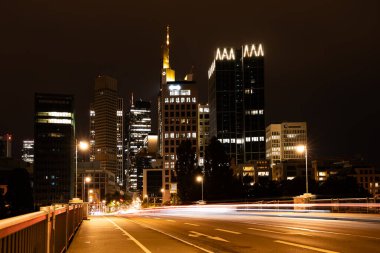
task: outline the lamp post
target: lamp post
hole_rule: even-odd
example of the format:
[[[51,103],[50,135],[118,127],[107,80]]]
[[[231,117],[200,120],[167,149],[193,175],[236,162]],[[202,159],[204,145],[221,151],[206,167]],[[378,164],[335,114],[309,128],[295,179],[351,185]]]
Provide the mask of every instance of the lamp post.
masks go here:
[[[160,188],[162,189],[160,190],[162,194],[162,206],[164,202],[164,192],[165,194],[164,188]]]
[[[302,154],[303,152],[305,155],[305,165],[306,165],[305,170],[306,176],[305,174],[306,178],[306,194],[308,194],[309,193],[308,188],[308,168],[307,164],[308,166],[307,159],[308,161],[307,156],[307,149],[306,145],[300,145],[296,147],[296,150],[297,152]]]
[[[203,196],[203,176],[197,176],[196,179],[197,182],[201,182],[202,188],[202,203],[204,199]]]
[[[83,197],[82,195],[83,199],[84,203],[86,198],[85,197],[86,190],[85,192],[85,185],[86,183],[90,183],[91,181],[91,177],[84,177],[83,186]]]
[[[78,146],[79,145],[79,149],[83,151],[87,150],[89,146],[88,142],[82,141],[81,140],[78,145],[78,142],[77,138],[75,141],[75,170],[76,168],[75,177],[75,196],[77,199],[78,185]]]

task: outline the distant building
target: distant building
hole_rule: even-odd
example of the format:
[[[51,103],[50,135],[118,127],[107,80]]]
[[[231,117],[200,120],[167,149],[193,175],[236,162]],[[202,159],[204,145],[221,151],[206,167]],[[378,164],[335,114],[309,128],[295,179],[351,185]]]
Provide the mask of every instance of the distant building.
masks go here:
[[[95,80],[95,86],[94,101],[90,107],[90,161],[99,161],[100,163],[101,169],[111,171],[116,177],[116,183],[120,186],[124,185],[123,156],[123,139],[124,123],[123,102],[122,98],[118,98],[117,87],[117,80],[111,77],[104,75],[100,75]]]
[[[35,101],[34,136],[34,181],[35,203],[38,206],[50,205],[56,203],[66,203],[74,196],[74,184],[75,180],[73,167],[74,161],[75,133],[74,98],[72,95],[50,94],[35,94]]]
[[[209,114],[209,108],[208,104],[204,105],[202,104],[198,104],[198,131],[197,135],[198,139],[197,157],[199,166],[204,166],[205,152],[210,140],[209,130],[210,126],[209,121],[210,123]]]
[[[3,157],[10,158],[12,157],[12,135],[10,134],[6,134],[2,136],[0,136],[0,158],[5,158]]]
[[[231,159],[232,166],[254,160],[261,160],[265,159],[265,117],[264,54],[262,44],[252,44],[250,45],[244,45],[239,48],[218,48],[215,53],[215,56],[208,72],[208,94],[210,113],[210,136],[216,136],[219,141],[224,145],[226,152]]]
[[[115,174],[107,170],[102,170],[98,161],[94,162],[82,162],[78,163],[78,191],[77,196],[81,196],[81,199],[85,200],[89,202],[93,202],[98,203],[105,200],[107,194],[114,194],[116,190],[115,179]],[[90,177],[90,182],[85,182],[86,177]]]
[[[361,186],[362,188],[366,190],[372,195],[375,197],[379,197],[380,195],[380,169],[369,166],[357,165],[353,165],[352,168],[352,172],[354,172],[349,175],[355,178],[356,178],[357,184]]]
[[[271,166],[286,161],[305,159],[305,154],[297,152],[296,147],[302,145],[307,146],[307,129],[306,122],[284,122],[277,124],[270,124],[266,129],[266,159],[270,160]]]
[[[136,164],[136,156],[140,151],[142,149],[147,147],[147,144],[145,140],[149,134],[152,130],[151,113],[151,103],[140,99],[135,101],[134,102],[132,97],[131,107],[128,114],[128,152],[130,164],[128,170],[128,189],[131,191],[137,191],[142,188],[142,170],[139,174]],[[141,176],[141,182],[139,185],[138,181]]]
[[[253,160],[246,163],[237,165],[237,170],[234,174],[240,178],[241,178],[244,184],[248,184],[252,185],[259,182],[260,181],[265,180],[267,181],[272,180],[272,172],[270,166],[270,164],[268,160]]]
[[[313,160],[312,164],[315,180],[320,183],[321,183],[329,179],[328,178],[333,176],[342,177],[350,176],[356,178],[357,184],[374,196],[380,196],[380,169],[376,168],[370,164],[362,161],[343,159],[335,158],[337,159],[327,159]]]
[[[161,73],[161,81],[160,90],[158,98],[158,102],[159,152],[164,161],[165,178],[163,181],[165,185],[163,194],[165,201],[169,200],[171,196],[170,192],[171,184],[175,182],[175,164],[177,160],[177,149],[182,141],[186,140],[190,140],[195,152],[197,148],[197,113],[198,109],[197,102],[197,91],[194,86],[193,75],[191,74],[186,76],[184,81],[176,81],[175,76],[175,71],[170,68],[169,57],[169,28],[167,28],[166,44],[163,47],[163,63]]]
[[[122,186],[126,183],[125,180],[126,178],[124,168],[124,122],[125,118],[124,111],[124,105],[123,98],[119,97],[117,101],[117,109],[116,126],[116,130],[117,160],[117,167],[116,182],[120,185],[118,186]]]
[[[23,140],[22,153],[22,160],[25,162],[30,163],[34,163],[34,140]]]
[[[321,182],[325,181],[331,176],[338,175],[344,171],[351,168],[352,167],[351,162],[347,160],[335,159],[325,159],[323,160],[313,160],[312,163],[312,168],[314,172],[314,178],[317,182]]]
[[[305,166],[305,160],[303,159],[293,159],[289,160],[286,160],[276,164],[272,166],[272,180],[278,181],[287,180],[292,180],[296,177],[305,177],[306,173],[304,172],[306,171]],[[315,173],[312,168],[311,169],[308,165],[308,178],[312,179],[313,178]]]

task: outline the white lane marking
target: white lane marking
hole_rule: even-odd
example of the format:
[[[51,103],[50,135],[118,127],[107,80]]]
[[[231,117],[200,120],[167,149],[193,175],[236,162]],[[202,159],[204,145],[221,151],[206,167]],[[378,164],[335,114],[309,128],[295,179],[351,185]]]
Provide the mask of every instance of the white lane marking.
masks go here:
[[[184,223],[184,224],[192,226],[197,226],[197,227],[201,225],[190,223]]]
[[[215,230],[228,233],[235,234],[242,234],[239,232],[237,232],[229,230],[221,229],[218,228],[216,229]]]
[[[210,251],[194,244],[177,237],[162,231],[158,229],[153,228],[145,224],[140,223],[130,219],[126,219],[129,220],[131,222],[132,222],[141,226],[152,230],[163,234],[177,240],[194,247],[199,249],[205,252],[210,253],[215,253],[212,251]]]
[[[191,233],[187,235],[191,237],[196,237],[203,236],[209,239],[217,240],[218,241],[229,242],[229,241],[219,237],[216,237],[204,234],[194,231],[188,231]]]
[[[375,237],[369,236],[352,234],[336,232],[320,230],[311,229],[295,227],[287,226],[274,225],[255,223],[249,223],[253,225],[265,226],[274,227],[285,228],[289,229],[305,231],[319,233],[325,233],[337,235],[350,236],[355,237],[366,238],[371,239],[380,240],[380,238],[379,237]]]
[[[175,220],[171,220],[167,219],[166,221],[173,222],[177,222]]]
[[[151,251],[149,250],[142,244],[126,231],[119,226],[114,222],[108,218],[106,218],[107,220],[119,229],[134,242],[146,253],[151,253]]]
[[[274,233],[279,234],[287,234],[289,233],[276,231],[270,230],[261,229],[255,228],[249,228],[247,229],[254,230],[264,232]]]
[[[340,252],[328,250],[314,247],[305,245],[299,244],[288,242],[277,240],[275,241],[274,242],[283,244],[292,246],[306,249],[322,252],[327,253],[338,253]]]
[[[256,228],[249,228],[247,229],[260,231],[264,232],[273,233],[279,234],[292,235],[297,235],[310,236],[310,237],[313,235],[303,234],[305,233],[291,232],[284,232],[269,230],[262,229]]]

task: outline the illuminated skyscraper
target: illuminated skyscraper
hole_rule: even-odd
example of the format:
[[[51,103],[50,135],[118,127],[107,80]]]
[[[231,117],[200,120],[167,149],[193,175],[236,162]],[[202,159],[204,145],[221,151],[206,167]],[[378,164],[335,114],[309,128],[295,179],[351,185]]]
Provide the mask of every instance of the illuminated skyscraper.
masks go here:
[[[22,160],[29,163],[34,163],[34,140],[23,140],[22,155]]]
[[[183,140],[190,140],[195,152],[197,147],[197,96],[192,75],[187,75],[183,81],[175,81],[175,71],[170,68],[169,55],[169,26],[167,29],[166,41],[163,47],[163,64],[160,89],[158,100],[159,138],[159,151],[164,161],[165,186],[163,196],[165,201],[170,200],[170,193],[174,193],[170,189],[171,183],[175,181],[175,175],[174,170],[177,157],[177,148]]]
[[[128,143],[129,149],[128,149],[130,164],[128,171],[128,188],[132,191],[136,191],[142,188],[142,178],[143,174],[141,170],[139,173],[136,163],[136,156],[142,148],[147,148],[147,144],[145,140],[151,131],[151,103],[147,101],[139,100],[133,101],[132,97],[132,102],[130,110],[128,116],[128,126],[129,124],[128,133]],[[137,184],[141,181],[140,185]]]
[[[208,147],[210,137],[209,134],[209,121],[210,123],[209,114],[209,108],[208,104],[204,105],[205,104],[198,104],[198,144],[197,153],[198,163],[199,167],[204,165],[205,152],[207,145]]]
[[[218,48],[215,53],[215,57],[208,72],[209,83],[208,85],[209,91],[208,91],[210,111],[210,136],[216,136],[222,143],[233,164],[245,163],[251,160],[258,160],[265,159],[265,138],[264,83],[264,52],[261,44],[257,45],[245,45],[240,48]]]
[[[124,183],[125,176],[124,167],[124,107],[123,98],[119,97],[117,101],[117,115],[116,120],[117,118],[116,127],[116,133],[117,155],[117,170],[118,174],[116,174],[116,180],[117,182],[121,187]]]
[[[121,187],[124,183],[125,175],[123,166],[124,162],[124,156],[123,152],[124,148],[124,120],[123,99],[117,96],[117,80],[108,76],[100,75],[95,80],[95,90],[94,101],[90,106],[90,161],[99,161],[101,169],[111,171],[116,177],[116,183]]]
[[[48,205],[55,203],[67,203],[73,196],[75,179],[73,166],[74,162],[75,134],[74,108],[73,103],[74,98],[70,95],[50,94],[35,94],[35,110],[34,133],[35,146],[34,153],[34,180],[35,202],[37,206]]]

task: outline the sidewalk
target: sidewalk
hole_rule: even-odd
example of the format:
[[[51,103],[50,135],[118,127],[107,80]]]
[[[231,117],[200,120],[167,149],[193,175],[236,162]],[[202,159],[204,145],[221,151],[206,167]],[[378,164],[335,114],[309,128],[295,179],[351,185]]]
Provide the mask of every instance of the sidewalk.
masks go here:
[[[131,252],[139,252],[139,249],[134,242],[130,240],[126,240],[126,238],[120,230],[115,227],[112,223],[108,221],[106,217],[98,216],[91,216],[89,220],[83,220],[83,221],[76,234],[68,249],[68,253],[86,253],[90,252],[93,253],[116,252],[123,252],[127,249]]]

